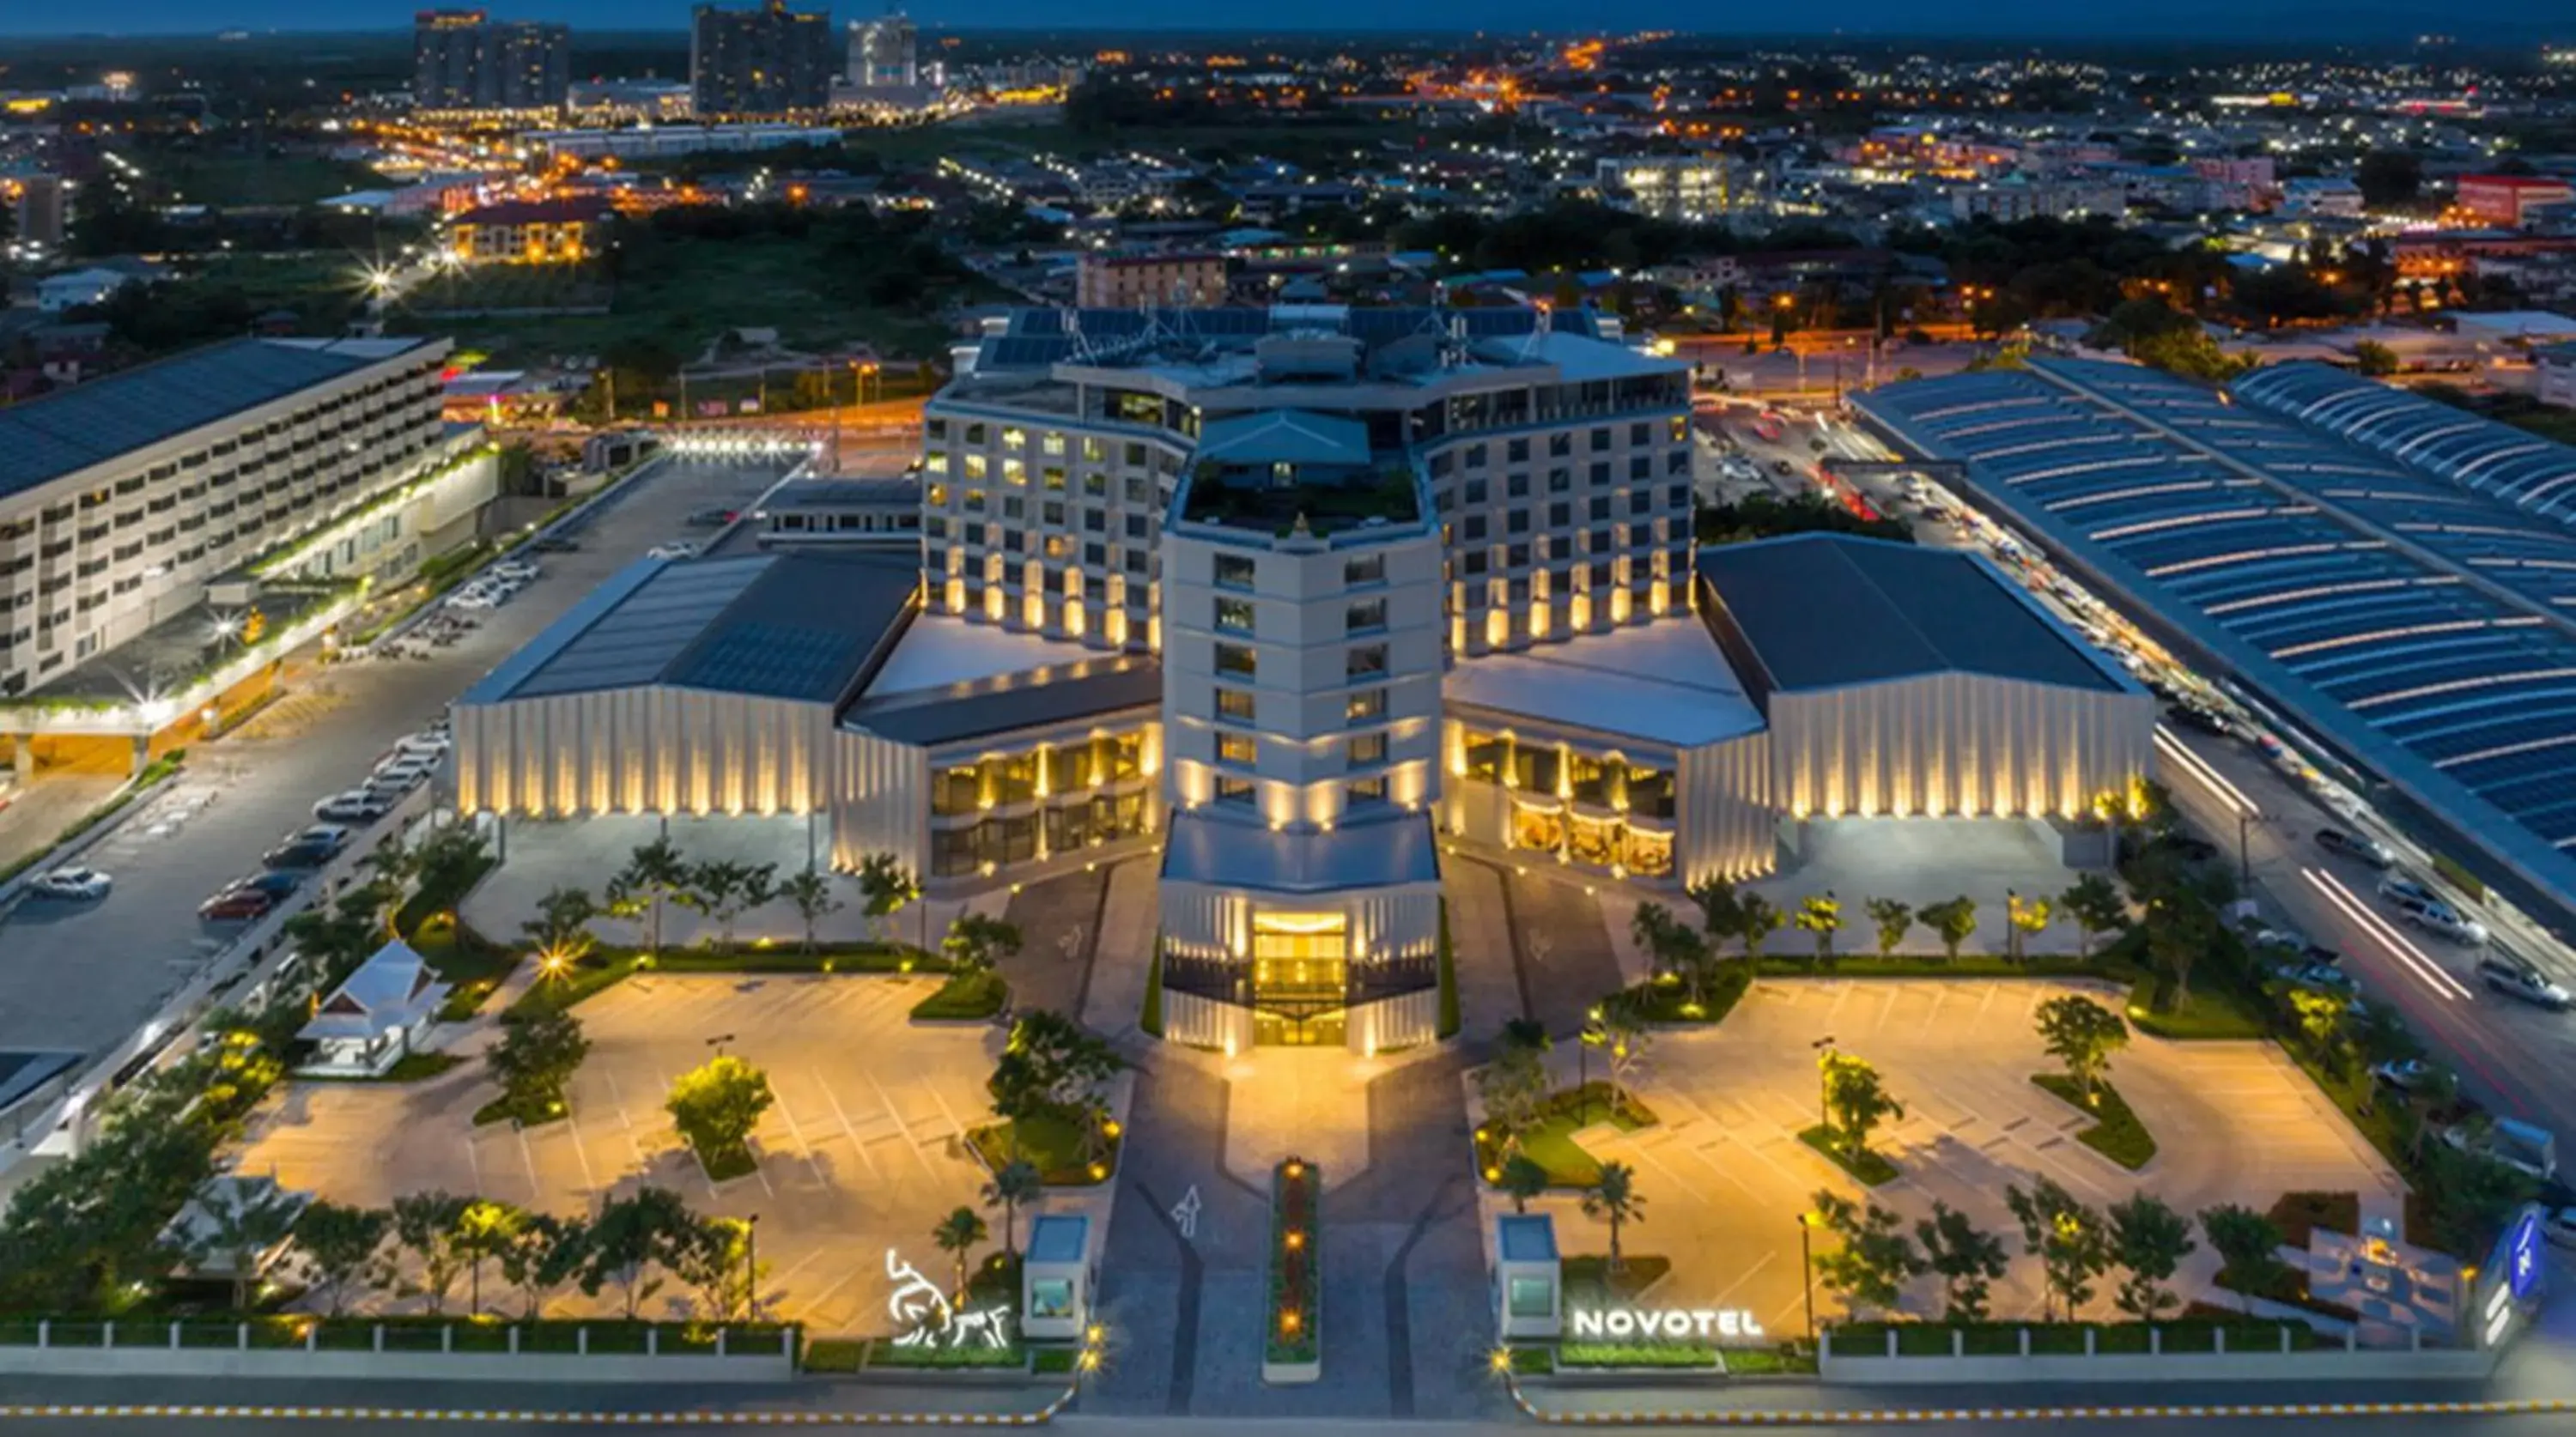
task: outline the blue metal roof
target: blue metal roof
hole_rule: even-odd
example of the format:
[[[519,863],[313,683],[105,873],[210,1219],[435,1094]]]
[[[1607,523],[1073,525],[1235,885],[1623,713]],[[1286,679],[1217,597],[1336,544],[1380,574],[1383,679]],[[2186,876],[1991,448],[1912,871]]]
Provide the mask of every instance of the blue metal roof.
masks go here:
[[[2216,656],[2306,724],[2576,907],[2576,657],[2576,534],[2368,450],[2222,398],[2216,391],[2133,365],[2047,359],[2030,367],[1894,385],[1855,399],[1856,406],[1914,451],[1967,463],[1970,488],[1983,501]]]
[[[2462,488],[2561,521],[2576,521],[2576,448],[2327,365],[2299,362],[2259,369],[2231,386],[2247,405],[2288,416],[2360,446],[2391,457]]]
[[[1383,820],[1349,824],[1331,831],[1279,831],[1198,811],[1180,811],[1171,816],[1162,877],[1167,881],[1186,881],[1280,893],[1304,893],[1438,880],[1436,844],[1427,813],[1400,813]]]
[[[427,341],[377,343],[355,349],[242,338],[207,346],[0,410],[0,496],[17,493],[375,364]]]

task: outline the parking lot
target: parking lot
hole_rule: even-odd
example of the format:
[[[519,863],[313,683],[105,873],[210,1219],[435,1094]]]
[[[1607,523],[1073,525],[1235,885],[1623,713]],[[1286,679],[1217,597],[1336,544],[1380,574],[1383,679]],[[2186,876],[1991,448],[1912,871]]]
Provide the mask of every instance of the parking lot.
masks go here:
[[[259,851],[310,821],[313,802],[361,781],[394,740],[441,711],[450,699],[645,548],[685,532],[683,516],[707,502],[745,502],[774,482],[784,466],[763,461],[669,463],[629,481],[584,527],[577,553],[544,556],[544,576],[502,608],[481,612],[478,627],[426,659],[342,664],[316,670],[270,710],[231,737],[200,747],[154,820],[130,822],[82,858],[115,876],[112,896],[95,904],[28,904],[0,917],[0,1050],[20,1047],[96,1051],[126,1036],[223,946],[227,933],[202,927],[194,910],[215,889],[254,870]]]
[[[1873,1135],[1872,1147],[1896,1163],[1901,1176],[1867,1195],[1913,1222],[1943,1200],[2007,1242],[2014,1266],[1993,1294],[1998,1317],[2038,1314],[2037,1260],[2024,1257],[2004,1189],[2045,1174],[2097,1209],[2146,1189],[2187,1215],[2223,1202],[2266,1209],[2286,1190],[2359,1191],[2363,1216],[2398,1218],[2404,1190],[2385,1163],[2277,1048],[2262,1043],[2171,1043],[2140,1036],[2113,1061],[2109,1077],[2158,1141],[2159,1154],[2133,1175],[2075,1140],[2089,1120],[2028,1082],[2030,1074],[2057,1071],[2031,1027],[2038,1005],[2082,987],[2043,981],[1798,980],[1761,982],[1718,1029],[1656,1032],[1636,1089],[1661,1122],[1626,1135],[1599,1128],[1582,1139],[1595,1158],[1634,1165],[1646,1219],[1624,1238],[1628,1252],[1667,1255],[1674,1268],[1654,1294],[1660,1304],[1748,1309],[1771,1333],[1803,1330],[1800,1216],[1820,1187],[1859,1197],[1863,1190],[1795,1137],[1820,1117],[1815,1046],[1821,1039],[1876,1066],[1907,1115]],[[1565,1252],[1599,1252],[1605,1236],[1572,1197],[1550,1197]],[[2218,1264],[2205,1244],[2185,1262],[2176,1291],[2200,1296]],[[1921,1279],[1909,1290],[1906,1311],[1938,1316],[1938,1279]],[[1839,1311],[1819,1289],[1819,1317]],[[2088,993],[2116,1005],[2118,993]]]
[[[570,1118],[532,1130],[471,1126],[472,1113],[496,1094],[476,1061],[420,1084],[290,1082],[256,1117],[237,1166],[338,1202],[383,1205],[402,1194],[445,1189],[562,1214],[594,1209],[603,1197],[650,1183],[670,1187],[702,1213],[758,1217],[763,1311],[825,1333],[882,1331],[886,1248],[896,1247],[925,1273],[947,1270],[929,1235],[940,1216],[976,1199],[985,1174],[961,1142],[964,1131],[989,1119],[983,1081],[1002,1038],[991,1026],[911,1026],[908,1010],[936,986],[924,978],[664,976],[633,978],[575,1009],[593,1046],[571,1087]],[[678,1138],[662,1105],[671,1081],[721,1048],[763,1069],[777,1098],[756,1132],[757,1173],[714,1185]],[[572,1290],[548,1308],[565,1316],[615,1310],[614,1289],[593,1300]],[[644,1309],[649,1316],[686,1317],[692,1294],[674,1281]]]

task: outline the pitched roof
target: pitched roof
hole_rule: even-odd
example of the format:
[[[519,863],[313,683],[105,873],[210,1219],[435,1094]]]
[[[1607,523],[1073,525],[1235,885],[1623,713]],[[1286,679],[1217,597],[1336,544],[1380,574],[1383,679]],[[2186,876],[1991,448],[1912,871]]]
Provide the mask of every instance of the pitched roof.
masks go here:
[[[1980,557],[1876,539],[1818,533],[1702,549],[1696,561],[1705,617],[1748,683],[1766,702],[1771,692],[1827,689],[1955,672],[2115,693],[2134,687]]]
[[[397,938],[382,946],[321,1003],[314,1017],[297,1035],[313,1042],[328,1038],[369,1039],[410,1025],[435,1012],[450,990],[416,951]]]
[[[42,484],[358,370],[426,342],[414,340],[363,351],[241,338],[204,347],[89,382],[0,411],[0,498]]]

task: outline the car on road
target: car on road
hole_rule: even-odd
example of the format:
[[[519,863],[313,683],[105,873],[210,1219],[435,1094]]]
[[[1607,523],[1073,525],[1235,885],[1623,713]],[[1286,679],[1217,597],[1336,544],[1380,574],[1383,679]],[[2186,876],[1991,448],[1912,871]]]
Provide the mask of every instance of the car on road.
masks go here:
[[[244,922],[259,919],[277,904],[277,895],[249,887],[228,888],[201,903],[197,911],[202,920],[210,922]]]
[[[2401,1092],[2410,1093],[2417,1091],[2433,1079],[2436,1069],[2422,1058],[2381,1062],[2372,1066],[2369,1073],[2374,1082]]]
[[[75,901],[91,901],[106,897],[112,889],[112,880],[109,874],[96,869],[80,866],[67,866],[50,871],[32,880],[27,891],[35,897]]]
[[[2576,1248],[2576,1207],[2562,1207],[2544,1215],[2541,1221],[2542,1233],[2547,1242],[2555,1246]]]
[[[2177,703],[2166,706],[2166,717],[2178,726],[2213,736],[2232,737],[2232,730],[2223,716],[2205,708],[2189,704]]]
[[[2373,839],[2334,828],[2319,828],[2313,837],[2317,845],[2332,853],[2355,859],[2376,869],[2387,870],[2394,867],[2397,861],[2395,853],[2385,845]]]
[[[363,789],[353,789],[325,799],[314,805],[312,813],[318,819],[336,823],[370,823],[382,817],[393,808],[397,800],[394,795]]]
[[[327,843],[304,840],[297,840],[282,844],[265,852],[260,861],[269,870],[302,870],[319,868],[336,855],[337,848]]]
[[[2381,878],[2374,888],[2378,895],[2393,902],[2416,901],[2429,903],[2441,901],[2431,890],[2415,880],[2399,875],[2392,874]]]
[[[671,541],[649,548],[645,557],[662,560],[677,560],[695,557],[699,547],[691,541]]]
[[[516,558],[503,560],[493,565],[489,571],[494,577],[523,583],[532,582],[543,574],[540,566],[533,561]]]
[[[2567,989],[2551,980],[2536,968],[2516,956],[2502,953],[2490,953],[2477,963],[2477,974],[2489,990],[2554,1011],[2563,1011],[2570,1007],[2571,996]]]
[[[2484,944],[2489,936],[2485,927],[2439,900],[2404,898],[2394,901],[2399,913],[2410,923],[2448,941],[2473,946]]]
[[[733,522],[739,512],[726,506],[701,506],[689,512],[683,522],[692,527],[718,527]]]

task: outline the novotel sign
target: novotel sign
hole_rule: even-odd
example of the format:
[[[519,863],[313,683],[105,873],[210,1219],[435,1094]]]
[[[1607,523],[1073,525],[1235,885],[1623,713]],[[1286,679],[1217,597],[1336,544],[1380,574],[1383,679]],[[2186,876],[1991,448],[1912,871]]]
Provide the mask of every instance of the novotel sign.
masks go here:
[[[1572,1335],[1577,1338],[1605,1338],[1635,1340],[1700,1341],[1763,1337],[1763,1330],[1750,1311],[1738,1309],[1655,1308],[1627,1306],[1595,1309],[1577,1309],[1569,1314]]]

